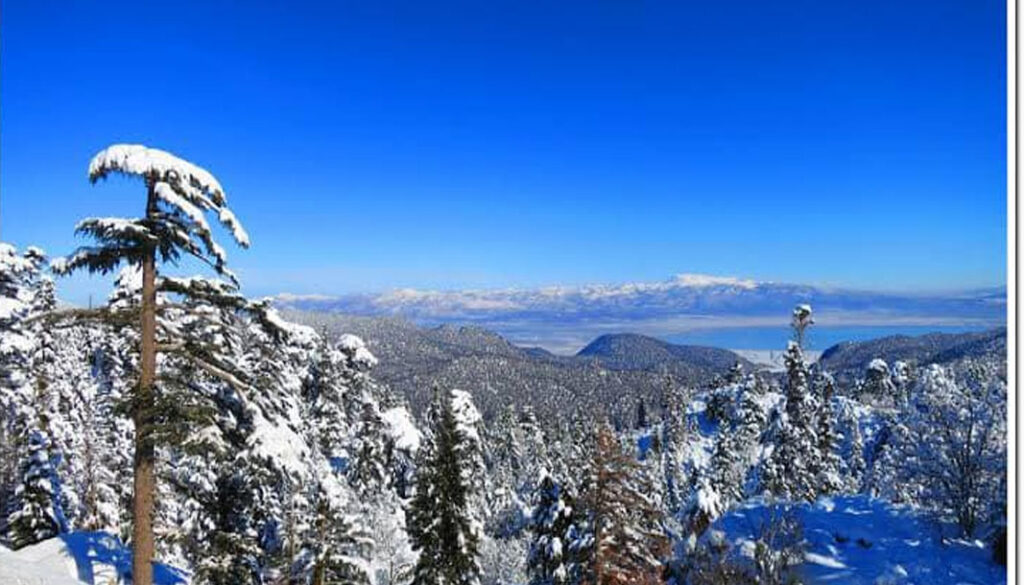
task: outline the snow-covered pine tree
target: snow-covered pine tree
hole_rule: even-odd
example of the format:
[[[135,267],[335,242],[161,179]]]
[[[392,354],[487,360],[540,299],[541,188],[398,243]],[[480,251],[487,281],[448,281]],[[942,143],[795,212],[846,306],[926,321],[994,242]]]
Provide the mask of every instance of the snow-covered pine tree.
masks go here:
[[[347,373],[345,381],[349,388],[350,401],[359,412],[354,413],[352,428],[352,460],[348,472],[349,481],[362,497],[387,491],[394,492],[394,479],[391,474],[394,463],[395,441],[390,435],[382,410],[382,402],[387,399],[385,390],[370,379],[368,373],[377,362],[376,358],[370,353],[361,339],[353,335],[343,335],[339,340],[339,347],[346,361]]]
[[[349,455],[344,448],[352,432],[348,410],[355,407],[347,404],[351,400],[351,374],[346,367],[345,358],[339,348],[332,344],[326,336],[322,336],[318,339],[313,361],[308,374],[303,381],[303,394],[313,425],[312,433],[319,448],[331,463],[348,459]]]
[[[794,341],[800,348],[804,347],[806,333],[810,325],[814,324],[812,307],[807,304],[800,304],[795,307],[791,316],[791,328],[793,329]]]
[[[126,412],[134,381],[137,377],[137,348],[133,345],[134,331],[90,324],[84,329],[95,341],[96,346],[91,355],[91,369],[96,385],[96,391],[89,411],[87,463],[90,476],[86,479],[87,485],[82,491],[84,500],[83,518],[80,527],[89,530],[107,530],[127,540],[131,533],[130,518],[132,487],[132,464],[133,424]]]
[[[370,577],[366,561],[372,543],[367,535],[355,527],[355,517],[344,509],[344,499],[326,490],[326,484],[318,484],[316,496],[316,514],[310,541],[313,563],[311,575],[311,585],[326,585],[340,583],[356,585],[370,582]]]
[[[374,401],[367,400],[363,403],[354,434],[353,460],[348,471],[349,480],[361,498],[370,498],[386,490],[392,490],[390,471],[392,464],[393,441],[388,435],[378,404]]]
[[[593,413],[578,410],[573,412],[570,422],[566,427],[565,447],[562,457],[564,474],[557,475],[564,478],[572,493],[579,494],[583,492],[586,479],[585,474],[581,474],[580,470],[586,469],[593,457],[594,444],[593,437],[593,430],[597,425]]]
[[[726,505],[721,494],[717,491],[714,479],[711,474],[709,468],[695,469],[693,480],[693,487],[688,505],[685,526],[687,537],[691,544],[710,527],[711,523],[721,515],[726,509]]]
[[[914,380],[914,375],[913,368],[906,361],[898,360],[892,364],[891,371],[891,379],[894,387],[896,399],[896,405],[899,407],[904,407],[909,399],[911,390]]]
[[[810,305],[797,305],[792,315],[793,340],[789,342],[784,358],[786,370],[785,401],[784,408],[773,413],[771,426],[765,435],[771,450],[762,467],[760,474],[761,489],[777,497],[814,501],[817,495],[817,474],[814,468],[816,459],[819,455],[819,445],[815,426],[816,402],[810,388],[810,371],[804,356],[802,345],[808,326],[813,323]]]
[[[16,507],[9,516],[8,523],[12,547],[16,549],[56,536],[60,530],[60,517],[58,496],[54,482],[56,471],[50,453],[50,441],[43,425],[34,425],[27,429],[25,456],[19,467],[19,479],[14,492]]]
[[[69,257],[52,265],[58,273],[67,274],[83,268],[91,272],[109,273],[122,264],[136,267],[140,273],[141,302],[137,310],[122,312],[84,310],[68,315],[81,318],[96,317],[126,321],[140,320],[139,380],[134,389],[131,403],[135,434],[135,458],[133,466],[133,577],[136,585],[151,585],[155,547],[152,524],[154,515],[156,484],[156,446],[153,435],[155,420],[162,414],[158,410],[158,396],[154,386],[158,374],[156,355],[160,349],[186,355],[210,374],[230,379],[235,377],[211,356],[208,347],[174,339],[174,330],[158,332],[157,294],[159,290],[192,299],[201,299],[207,305],[243,307],[240,297],[233,294],[238,285],[234,275],[226,268],[226,253],[214,240],[204,212],[213,210],[241,247],[249,247],[248,236],[226,204],[224,192],[218,181],[208,172],[166,152],[137,145],[118,144],[99,152],[90,162],[89,177],[93,183],[112,174],[139,177],[144,181],[147,192],[143,216],[135,219],[89,218],[80,222],[75,230],[98,241],[98,245],[82,247]],[[184,255],[197,258],[231,281],[157,279],[157,262],[175,262]]]
[[[90,369],[92,374],[90,399],[82,405],[81,420],[82,428],[78,429],[81,447],[76,455],[77,465],[81,472],[77,479],[77,490],[81,497],[81,511],[76,526],[80,529],[95,531],[105,530],[118,535],[122,527],[123,510],[129,507],[129,494],[125,488],[125,479],[129,470],[130,442],[124,440],[131,435],[123,429],[127,421],[116,412],[118,399],[113,396],[113,382],[104,374],[105,358],[101,349],[108,332],[96,327],[88,327],[85,332],[95,336],[89,346]]]
[[[521,496],[520,490],[525,461],[517,414],[513,405],[507,405],[485,430],[486,441],[487,485],[486,489],[487,511],[485,519],[485,530],[488,534],[498,538],[508,538],[519,534],[524,526],[525,517],[524,500]]]
[[[544,470],[537,488],[536,501],[530,519],[530,527],[532,536],[527,563],[527,567],[530,577],[530,585],[566,585],[570,578],[567,537],[572,525],[572,498],[558,481]]]
[[[862,491],[870,496],[883,498],[898,504],[908,504],[916,502],[921,486],[912,479],[912,470],[916,468],[916,452],[911,428],[899,413],[884,410],[879,417],[880,427],[870,444],[866,446],[866,470],[863,477]]]
[[[634,424],[634,429],[641,430],[648,428],[649,425],[646,406],[642,396],[637,402]]]
[[[587,516],[593,545],[589,549],[590,558],[586,560],[585,581],[597,585],[646,583],[657,579],[668,551],[668,542],[662,531],[660,510],[655,507],[647,496],[650,486],[644,485],[645,474],[638,473],[638,463],[623,451],[609,424],[605,423],[598,428],[595,440],[594,456],[588,470],[587,490],[580,498],[581,509]]]
[[[45,429],[54,470],[53,485],[58,508],[61,512],[60,525],[62,531],[77,528],[87,512],[83,500],[86,493],[90,491],[91,479],[97,472],[89,467],[95,430],[90,423],[97,385],[87,360],[93,327],[52,327],[43,319],[34,319],[30,325],[35,343],[32,359],[32,374],[37,391],[34,410],[37,416],[46,418]],[[41,317],[51,314],[57,306],[53,280],[48,276],[40,275],[32,306],[34,315]],[[39,262],[43,261],[40,251]]]
[[[731,425],[720,430],[716,437],[707,471],[701,475],[705,476],[710,488],[714,490],[723,508],[727,507],[741,500],[743,496],[744,481],[747,470],[743,455],[743,450],[746,445],[741,442],[738,429]]]
[[[897,388],[892,379],[889,367],[885,361],[879,358],[875,358],[870,361],[865,371],[865,378],[859,390],[859,399],[865,402],[883,405],[891,405],[901,402]]]
[[[179,425],[162,424],[156,428],[160,438],[157,451],[159,455],[157,514],[154,523],[160,559],[173,560],[192,572],[197,583],[221,583],[244,582],[263,578],[273,565],[269,531],[283,516],[282,498],[289,488],[306,479],[289,465],[292,455],[287,447],[281,446],[280,459],[258,452],[265,432],[281,433],[274,438],[290,447],[287,423],[279,418],[298,402],[298,383],[288,384],[295,376],[289,355],[290,338],[281,338],[276,345],[262,329],[233,317],[204,333],[201,323],[185,318],[173,322],[191,340],[214,332],[227,342],[219,357],[248,382],[245,397],[215,377],[209,376],[189,362],[169,355],[162,365],[162,378],[170,382],[188,383],[191,391],[178,390],[177,383],[160,388],[161,392],[177,392],[185,412]],[[298,517],[305,519],[313,514],[306,506]]]
[[[813,461],[813,468],[816,473],[817,481],[817,494],[826,495],[837,493],[842,489],[843,485],[841,474],[841,462],[838,452],[838,446],[839,438],[836,430],[837,422],[833,404],[835,393],[835,380],[829,373],[822,371],[815,376],[815,393],[818,409],[815,416],[817,440],[817,455]]]
[[[388,395],[385,388],[373,382],[367,374],[377,361],[359,337],[346,334],[338,338],[337,347],[345,360],[341,378],[346,388],[343,394],[348,408],[359,412],[346,414],[356,419],[348,424],[352,429],[347,441],[351,459],[345,474],[354,494],[356,514],[350,514],[350,533],[347,537],[356,550],[355,558],[364,560],[367,577],[376,585],[403,585],[411,579],[416,557],[410,545],[401,490],[405,475],[409,445],[399,445],[385,416],[412,422],[404,406],[392,406],[386,416],[382,409],[382,403],[398,403],[396,399]],[[407,434],[418,436],[418,430],[404,429]],[[411,438],[399,437],[404,442]]]
[[[287,333],[282,337],[262,327],[250,326],[243,340],[240,364],[257,392],[250,393],[251,404],[237,413],[242,441],[232,449],[248,466],[245,476],[251,483],[251,503],[238,512],[254,528],[244,537],[249,544],[259,544],[257,549],[240,549],[243,560],[260,568],[263,578],[283,578],[304,583],[321,579],[331,582],[335,579],[369,580],[369,546],[361,502],[351,487],[345,473],[352,463],[350,455],[357,450],[353,442],[356,425],[342,403],[355,389],[352,383],[355,373],[340,348],[323,342],[312,329],[281,322],[277,330]],[[333,374],[321,378],[311,393],[309,369],[322,367],[326,362]]]
[[[473,510],[479,478],[474,460],[479,458],[479,437],[469,435],[456,410],[456,401],[465,401],[465,393],[441,392],[436,389],[428,414],[430,433],[428,440],[420,447],[419,464],[417,469],[415,494],[410,505],[408,520],[408,530],[415,550],[419,552],[412,583],[416,585],[477,585],[480,581],[481,568],[478,560],[481,525]]]
[[[696,509],[711,510],[716,507],[720,511],[746,496],[748,473],[758,457],[757,446],[766,426],[766,416],[760,403],[759,381],[754,377],[750,377],[736,387],[737,394],[728,424],[719,431],[708,467],[703,473],[704,477],[698,482],[697,491],[705,490],[705,501],[714,501],[714,505],[695,505]]]
[[[388,425],[389,439],[392,445],[390,466],[388,470],[390,483],[397,497],[404,501],[410,499],[413,492],[415,465],[418,458],[418,451],[422,442],[423,434],[416,424],[408,406],[402,397],[390,393],[385,396],[388,407],[381,413]]]
[[[726,384],[736,384],[742,381],[744,376],[743,366],[741,362],[737,361],[731,366],[724,379],[725,379]]]
[[[789,344],[784,358],[786,367],[786,400],[785,407],[787,416],[791,423],[800,427],[811,427],[814,415],[814,398],[810,391],[810,372],[803,351],[803,340],[806,334],[806,327],[813,322],[810,317],[811,311],[809,305],[799,305],[793,312],[792,326],[794,333],[794,340]]]
[[[535,493],[541,477],[551,468],[550,454],[545,433],[540,424],[533,409],[530,405],[525,405],[520,409],[518,421],[518,433],[520,438],[523,464],[521,468],[518,482],[520,497],[525,502],[531,501],[531,497]]]
[[[217,474],[215,488],[210,492],[214,499],[210,508],[213,512],[210,519],[211,524],[205,532],[205,545],[209,549],[196,556],[195,578],[198,582],[213,585],[231,585],[239,583],[260,583],[260,568],[255,561],[259,556],[255,527],[249,510],[254,506],[255,490],[254,477],[248,473],[248,462],[241,459],[235,462],[236,467],[222,470]]]
[[[547,425],[543,434],[542,439],[544,446],[545,459],[543,468],[557,478],[567,478],[570,472],[569,463],[569,454],[571,447],[571,438],[569,432],[569,426],[564,418],[553,421]],[[566,479],[567,483],[572,483]]]
[[[866,469],[863,434],[860,427],[860,421],[855,410],[855,405],[848,401],[843,401],[838,417],[839,425],[846,440],[845,451],[842,458],[843,464],[845,489],[850,493],[861,493]]]
[[[751,457],[746,460],[748,464],[753,463],[753,451],[751,447],[757,443],[767,424],[767,417],[760,401],[762,396],[761,380],[755,376],[751,376],[743,384],[738,395],[735,413],[735,427],[741,441],[745,444]]]
[[[14,492],[21,479],[21,463],[25,460],[28,434],[38,417],[34,404],[35,391],[32,370],[32,354],[35,347],[34,332],[27,321],[31,318],[40,272],[41,251],[31,248],[21,256],[12,245],[0,242],[0,417],[0,520],[0,537],[9,537],[7,523],[9,515],[14,512],[17,499]]]
[[[81,399],[70,385],[76,374],[72,364],[63,364],[75,350],[39,321],[38,317],[56,307],[53,281],[39,270],[46,260],[42,250],[30,246],[20,258],[12,247],[0,243],[0,372],[0,401],[2,421],[0,436],[4,443],[0,493],[0,537],[5,537],[15,546],[23,546],[68,530],[80,504],[72,483],[66,490],[62,480],[72,478],[72,471],[65,454],[78,437],[68,423],[80,411]]]
[[[686,498],[686,474],[689,470],[685,468],[690,440],[695,430],[695,422],[688,416],[689,403],[693,399],[687,386],[678,386],[670,374],[666,374],[662,391],[662,417],[660,442],[661,446],[661,475],[665,483],[663,490],[666,511],[672,517],[677,517],[684,511]]]

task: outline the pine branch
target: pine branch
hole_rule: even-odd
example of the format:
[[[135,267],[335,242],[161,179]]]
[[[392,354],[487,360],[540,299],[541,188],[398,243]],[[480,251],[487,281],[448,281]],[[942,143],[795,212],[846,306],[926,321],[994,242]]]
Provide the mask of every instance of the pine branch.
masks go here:
[[[117,325],[128,324],[138,318],[139,313],[138,309],[112,309],[108,307],[101,307],[90,309],[65,309],[41,313],[25,319],[22,323],[29,324],[39,321],[46,322],[52,326],[65,327],[77,325],[76,321],[97,321]]]
[[[250,384],[241,379],[237,375],[218,365],[211,363],[194,353],[186,342],[157,344],[157,352],[178,354],[185,356],[189,363],[231,386],[237,394],[243,406],[248,406],[248,402],[243,391],[253,391],[254,389]]]

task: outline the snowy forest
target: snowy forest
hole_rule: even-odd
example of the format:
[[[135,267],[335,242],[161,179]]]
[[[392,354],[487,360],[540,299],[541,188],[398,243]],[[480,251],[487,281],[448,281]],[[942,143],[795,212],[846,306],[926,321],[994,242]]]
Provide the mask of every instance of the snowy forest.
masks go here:
[[[72,557],[90,557],[93,568],[78,577],[88,583],[170,584],[563,585],[783,583],[1005,583],[1007,503],[1007,383],[1005,354],[996,352],[936,364],[876,360],[852,377],[828,372],[805,356],[805,338],[814,327],[813,308],[795,301],[783,372],[737,366],[695,384],[664,373],[627,420],[554,396],[558,417],[538,417],[528,402],[517,401],[485,419],[474,387],[428,386],[429,403],[421,407],[374,378],[377,359],[364,339],[288,322],[267,299],[247,299],[214,232],[226,234],[242,249],[251,242],[213,174],[167,152],[136,145],[113,145],[92,158],[87,175],[94,184],[115,176],[138,185],[139,218],[85,217],[73,230],[90,242],[62,257],[0,243],[0,574],[45,583],[20,553],[61,541]],[[81,271],[116,276],[107,301],[98,307],[72,307],[59,300],[59,277]],[[181,275],[201,262],[207,276]]]

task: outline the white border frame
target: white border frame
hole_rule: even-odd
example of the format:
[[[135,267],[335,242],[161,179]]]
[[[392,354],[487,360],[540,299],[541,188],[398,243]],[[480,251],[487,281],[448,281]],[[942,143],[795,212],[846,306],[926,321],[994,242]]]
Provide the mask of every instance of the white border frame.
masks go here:
[[[1018,452],[1017,421],[1017,366],[1019,359],[1016,332],[1016,302],[1017,298],[1016,259],[1018,246],[1017,221],[1017,115],[1018,105],[1017,82],[1017,11],[1016,0],[1007,0],[1007,121],[1007,314],[1008,326],[1007,333],[1008,433],[1007,522],[1008,528],[1007,559],[1008,583],[1016,583],[1018,542],[1017,537],[1017,465],[1016,456]]]

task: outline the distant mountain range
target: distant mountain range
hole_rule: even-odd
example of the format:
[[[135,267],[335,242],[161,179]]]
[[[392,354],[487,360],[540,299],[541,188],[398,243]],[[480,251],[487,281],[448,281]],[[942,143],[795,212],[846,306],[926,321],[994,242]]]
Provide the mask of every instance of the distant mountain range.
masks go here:
[[[950,293],[908,294],[849,290],[702,275],[682,274],[663,282],[524,289],[437,291],[405,289],[376,294],[355,294],[341,296],[278,294],[277,304],[288,309],[367,316],[400,316],[426,326],[453,323],[478,325],[500,333],[518,345],[537,346],[562,354],[573,353],[594,338],[607,333],[633,332],[662,338],[688,330],[760,326],[785,326],[792,307],[799,302],[813,305],[819,325],[888,325],[975,326],[981,329],[1006,324],[1006,288],[997,288]]]

